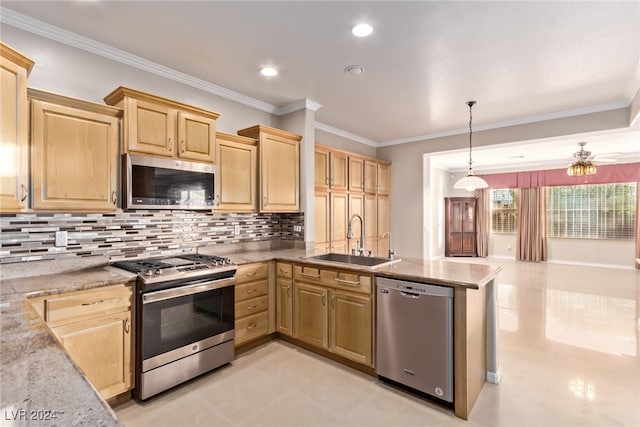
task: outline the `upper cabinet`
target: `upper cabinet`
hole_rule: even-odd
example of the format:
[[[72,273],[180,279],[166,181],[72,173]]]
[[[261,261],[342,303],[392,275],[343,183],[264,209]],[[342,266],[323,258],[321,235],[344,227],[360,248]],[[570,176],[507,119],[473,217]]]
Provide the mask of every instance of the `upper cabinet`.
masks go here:
[[[257,212],[257,139],[217,132],[216,156],[218,163],[218,168],[215,181],[216,193],[216,210],[239,212]]]
[[[390,164],[385,162],[380,162],[380,160],[377,164],[377,193],[380,195],[389,195],[390,189]]]
[[[212,163],[216,162],[215,150],[216,130],[216,121],[220,114],[124,87],[119,87],[104,98],[106,103],[124,109],[124,137],[123,152],[133,152]]]
[[[360,157],[349,154],[348,159],[348,175],[349,179],[348,186],[349,191],[354,192],[364,192],[364,159]]]
[[[36,90],[28,89],[28,96],[31,103],[31,166],[33,197],[33,208],[37,210],[58,210],[113,211],[117,209],[118,201],[118,154],[119,126],[122,110]]]
[[[29,160],[28,121],[29,116],[28,112],[27,89],[26,84],[27,76],[32,67],[34,62],[6,45],[0,42],[0,93],[1,98],[0,111],[0,153],[2,153],[2,174],[0,174],[0,212],[13,212],[25,209],[28,205]]]
[[[300,208],[300,146],[301,136],[282,130],[262,125],[258,125],[238,131],[238,135],[258,139],[259,163],[259,212],[298,212]]]
[[[316,144],[315,147],[315,174],[314,185],[316,190],[327,190],[346,191],[349,183],[349,172],[348,153],[340,151]]]

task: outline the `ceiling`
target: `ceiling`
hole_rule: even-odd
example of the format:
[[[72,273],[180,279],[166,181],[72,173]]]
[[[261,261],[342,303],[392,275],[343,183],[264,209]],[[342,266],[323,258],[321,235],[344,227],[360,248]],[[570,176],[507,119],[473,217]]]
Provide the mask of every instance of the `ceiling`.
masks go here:
[[[640,2],[576,2],[472,2],[414,1],[410,2],[330,1],[245,2],[241,1],[1,1],[4,7],[280,108],[306,98],[323,105],[316,113],[318,123],[353,134],[374,145],[456,131],[463,132],[468,122],[467,100],[478,100],[474,110],[474,125],[488,127],[517,122],[626,107],[640,86]],[[355,38],[350,31],[352,25],[366,20],[375,30],[368,38]],[[260,76],[259,68],[266,65],[277,67],[280,75],[270,78]],[[347,75],[343,69],[356,63],[366,69],[361,75]],[[571,140],[568,155],[575,150],[577,141]]]

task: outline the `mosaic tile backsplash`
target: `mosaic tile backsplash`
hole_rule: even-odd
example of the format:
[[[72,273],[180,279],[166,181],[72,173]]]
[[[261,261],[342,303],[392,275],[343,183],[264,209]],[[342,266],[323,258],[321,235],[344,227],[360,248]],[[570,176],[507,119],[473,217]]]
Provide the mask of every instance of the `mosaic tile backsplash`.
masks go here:
[[[193,250],[196,246],[231,243],[243,243],[278,239],[304,241],[304,217],[302,213],[284,214],[238,213],[214,213],[187,211],[134,211],[103,214],[45,214],[41,213],[6,215],[0,216],[0,264],[17,262],[99,256],[108,256],[111,261],[132,258],[143,258]],[[55,236],[58,231],[67,231],[67,247],[55,247]],[[238,227],[239,234],[234,233]]]

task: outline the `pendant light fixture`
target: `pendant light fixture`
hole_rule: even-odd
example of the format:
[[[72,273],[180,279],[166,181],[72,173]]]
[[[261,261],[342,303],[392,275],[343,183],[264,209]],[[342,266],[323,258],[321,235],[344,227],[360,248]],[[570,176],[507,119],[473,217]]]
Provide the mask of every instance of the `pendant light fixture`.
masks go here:
[[[476,101],[469,101],[465,104],[467,104],[469,108],[469,117],[470,115],[469,124],[469,170],[467,176],[457,181],[454,185],[453,189],[463,189],[467,191],[473,191],[477,189],[488,188],[489,186],[487,182],[480,177],[473,175],[472,164],[472,108],[476,103]]]

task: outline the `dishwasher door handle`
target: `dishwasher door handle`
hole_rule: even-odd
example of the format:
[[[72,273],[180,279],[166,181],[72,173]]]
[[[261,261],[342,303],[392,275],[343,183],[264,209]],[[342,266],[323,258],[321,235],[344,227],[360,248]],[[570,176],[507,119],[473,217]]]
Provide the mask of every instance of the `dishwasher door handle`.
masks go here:
[[[401,295],[406,297],[418,299],[422,295],[418,294],[409,292],[401,291],[400,292]]]

